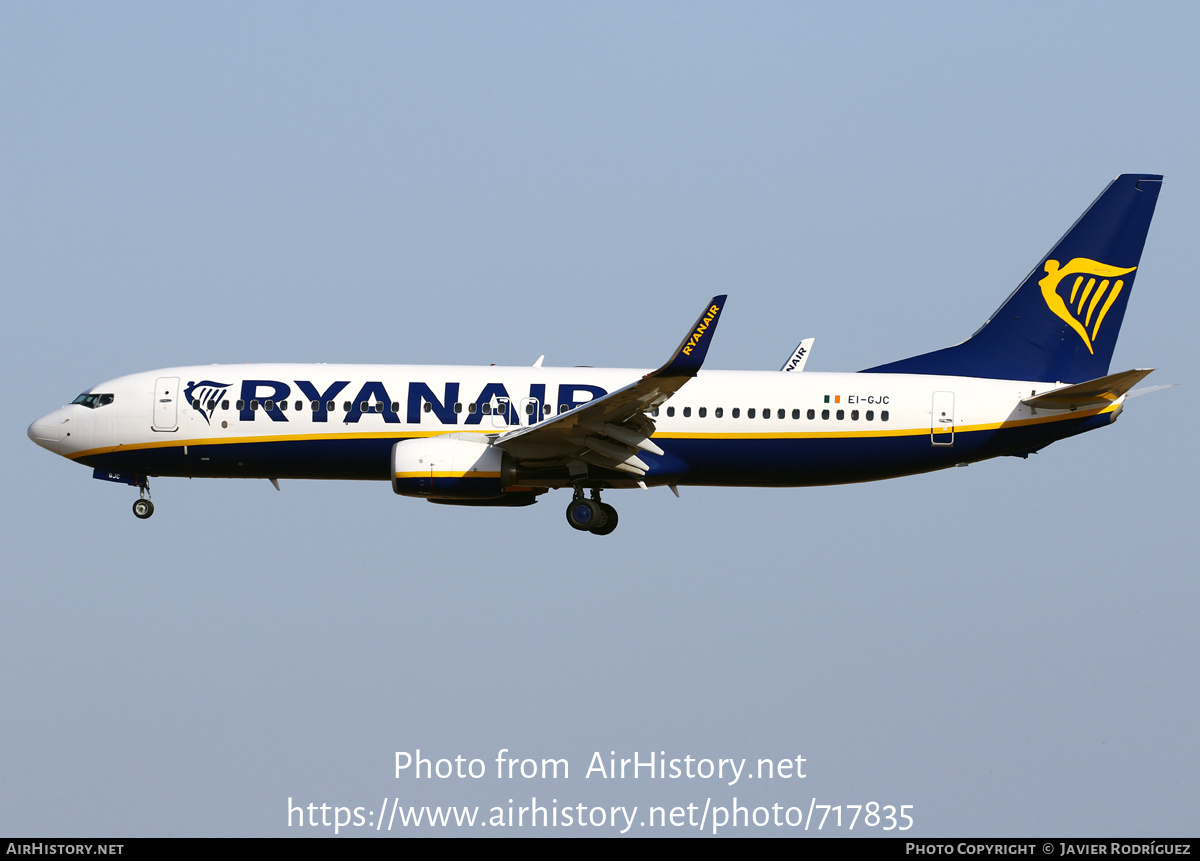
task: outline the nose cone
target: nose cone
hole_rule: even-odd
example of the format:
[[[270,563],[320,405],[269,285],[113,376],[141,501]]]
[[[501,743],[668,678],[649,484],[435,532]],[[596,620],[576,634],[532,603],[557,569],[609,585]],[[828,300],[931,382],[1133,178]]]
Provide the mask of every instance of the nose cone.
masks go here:
[[[27,430],[27,434],[33,442],[57,454],[61,453],[60,446],[63,432],[62,410],[58,410],[34,421]]]

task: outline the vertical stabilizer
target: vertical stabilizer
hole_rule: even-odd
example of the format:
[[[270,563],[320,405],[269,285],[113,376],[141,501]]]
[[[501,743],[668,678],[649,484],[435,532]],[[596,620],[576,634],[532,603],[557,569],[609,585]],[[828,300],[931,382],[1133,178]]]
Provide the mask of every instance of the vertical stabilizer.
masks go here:
[[[1080,382],[1106,376],[1161,186],[1161,175],[1125,174],[1114,180],[991,317],[969,340],[951,347],[867,369],[866,373],[900,373],[950,375],[1010,379]]]

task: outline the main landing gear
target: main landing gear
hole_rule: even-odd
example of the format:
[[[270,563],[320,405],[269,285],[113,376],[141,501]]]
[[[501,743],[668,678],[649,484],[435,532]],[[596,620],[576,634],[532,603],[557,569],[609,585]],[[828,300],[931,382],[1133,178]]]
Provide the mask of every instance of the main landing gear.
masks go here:
[[[615,529],[618,522],[618,516],[614,507],[601,501],[598,489],[592,489],[590,499],[584,497],[582,488],[576,488],[573,497],[566,510],[566,518],[569,524],[577,530],[590,532],[597,535],[608,535]]]
[[[139,489],[139,498],[133,505],[133,512],[136,517],[140,519],[146,519],[152,516],[154,512],[154,506],[149,497],[148,482],[143,476],[138,485]]]

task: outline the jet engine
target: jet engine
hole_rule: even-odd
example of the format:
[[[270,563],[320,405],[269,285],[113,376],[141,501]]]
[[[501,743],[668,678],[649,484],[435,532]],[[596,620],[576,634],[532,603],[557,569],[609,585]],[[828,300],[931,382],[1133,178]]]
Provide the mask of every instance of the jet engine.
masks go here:
[[[501,449],[480,441],[449,436],[439,436],[399,441],[392,448],[392,484],[396,494],[436,500],[479,500],[483,505],[488,500],[496,500],[493,504],[512,504],[505,500],[505,488],[515,483],[515,469],[506,453]]]

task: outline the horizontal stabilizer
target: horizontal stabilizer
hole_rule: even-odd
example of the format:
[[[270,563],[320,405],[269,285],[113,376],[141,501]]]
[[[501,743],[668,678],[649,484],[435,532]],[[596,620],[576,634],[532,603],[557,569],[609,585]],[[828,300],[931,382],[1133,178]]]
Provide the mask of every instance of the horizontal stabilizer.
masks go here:
[[[1154,369],[1135,369],[1068,386],[1038,395],[1022,399],[1022,403],[1033,408],[1061,410],[1076,410],[1108,405],[1120,399],[1135,385],[1151,373]]]

